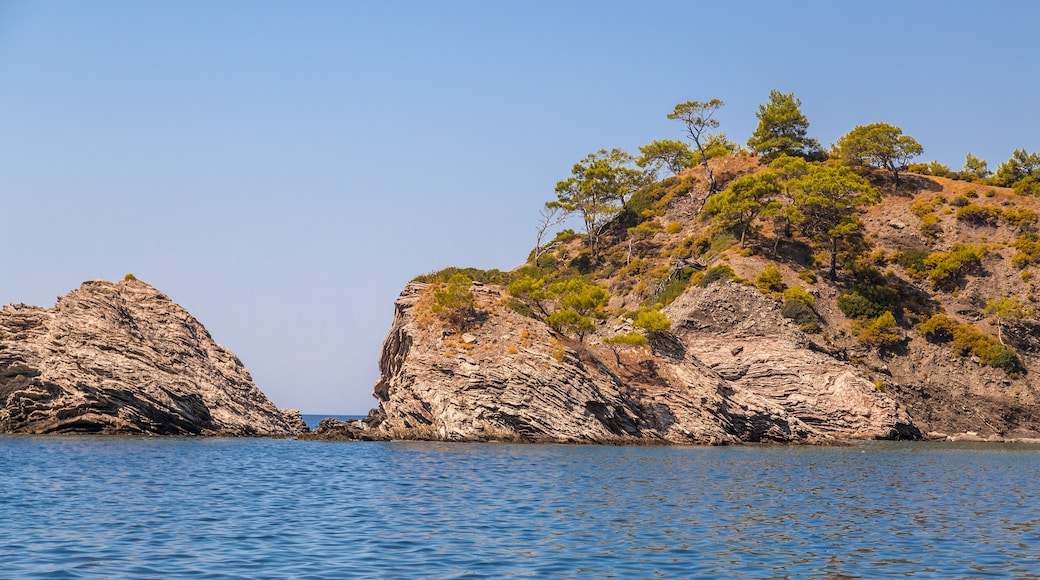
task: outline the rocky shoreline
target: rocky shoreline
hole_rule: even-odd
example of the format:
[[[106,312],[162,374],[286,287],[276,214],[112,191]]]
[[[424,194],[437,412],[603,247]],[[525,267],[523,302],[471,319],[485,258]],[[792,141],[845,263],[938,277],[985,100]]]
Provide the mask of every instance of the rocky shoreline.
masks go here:
[[[200,322],[162,293],[137,279],[118,282],[88,281],[49,309],[17,304],[0,309],[0,433],[58,434],[69,433],[282,437],[321,441],[381,441],[402,440],[639,445],[767,443],[825,445],[865,439],[1040,443],[1040,435],[1029,430],[957,429],[964,422],[932,420],[925,430],[896,394],[886,394],[868,377],[869,370],[782,316],[777,303],[749,286],[729,281],[687,291],[664,310],[674,323],[670,332],[655,334],[646,346],[616,345],[600,339],[577,340],[555,332],[541,322],[504,307],[508,297],[502,287],[474,282],[471,288],[483,317],[481,324],[462,332],[429,313],[432,284],[410,283],[395,303],[395,317],[380,358],[381,377],[373,391],[379,405],[363,420],[342,421],[328,417],[311,431],[297,410],[278,410],[259,390],[237,356],[215,343]],[[626,331],[621,325],[603,332]]]

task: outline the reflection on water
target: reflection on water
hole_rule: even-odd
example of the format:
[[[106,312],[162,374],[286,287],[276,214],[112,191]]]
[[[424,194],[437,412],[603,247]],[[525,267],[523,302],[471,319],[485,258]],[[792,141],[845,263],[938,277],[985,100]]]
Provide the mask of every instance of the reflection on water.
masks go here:
[[[1038,577],[1040,573],[1040,503],[1037,498],[1040,448],[1022,445],[898,443],[871,443],[839,448],[803,447],[644,447],[407,443],[327,443],[269,440],[0,437],[0,577],[382,578],[539,576],[572,578],[715,577]]]

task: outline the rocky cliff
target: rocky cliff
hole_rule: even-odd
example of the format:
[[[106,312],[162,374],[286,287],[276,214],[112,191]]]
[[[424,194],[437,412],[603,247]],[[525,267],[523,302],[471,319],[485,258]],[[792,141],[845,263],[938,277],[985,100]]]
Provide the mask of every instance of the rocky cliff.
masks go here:
[[[286,436],[297,431],[302,422],[297,411],[279,411],[253,383],[249,373],[235,355],[214,342],[203,325],[165,295],[143,282],[133,280],[116,283],[93,281],[58,299],[56,306],[49,309],[19,304],[5,306],[0,313],[0,432],[29,433],[70,433],[75,432],[180,435]]]
[[[744,238],[704,209],[708,193],[702,169],[694,167],[632,195],[623,212],[598,232],[595,247],[586,236],[566,230],[532,254],[532,261],[510,272],[452,268],[420,277],[402,293],[380,362],[382,376],[374,391],[379,405],[363,423],[326,422],[314,436],[328,438],[393,438],[716,443],[747,441],[811,442],[846,438],[1040,440],[1040,199],[1005,187],[911,174],[897,185],[883,172],[868,173],[882,200],[847,216],[856,232],[834,245],[784,220],[759,220]],[[445,291],[458,272],[472,279],[478,317],[468,321],[464,332],[435,313],[434,294]],[[550,285],[557,282],[591,285],[611,296],[596,313],[574,311]],[[748,155],[711,160],[721,187],[764,169],[762,160]],[[665,315],[672,324],[667,332],[640,330],[650,341],[645,347],[624,342],[639,312],[650,310]],[[595,296],[574,294],[574,305]]]
[[[430,314],[431,286],[413,282],[395,303],[395,318],[380,359],[381,379],[374,389],[380,406],[365,421],[349,424],[327,421],[315,432],[317,438],[553,441],[570,442],[651,443],[822,442],[836,438],[889,438],[921,436],[908,415],[853,368],[826,363],[823,356],[779,330],[789,330],[775,307],[767,306],[753,316],[739,315],[758,329],[739,324],[731,329],[728,319],[709,317],[705,326],[702,308],[688,300],[676,305],[673,315],[681,321],[679,333],[657,335],[647,346],[625,346],[573,340],[552,332],[545,324],[504,308],[502,289],[477,283],[473,288],[483,320],[468,332],[459,333]],[[730,306],[757,299],[736,287]],[[727,306],[715,303],[713,309],[726,314]]]

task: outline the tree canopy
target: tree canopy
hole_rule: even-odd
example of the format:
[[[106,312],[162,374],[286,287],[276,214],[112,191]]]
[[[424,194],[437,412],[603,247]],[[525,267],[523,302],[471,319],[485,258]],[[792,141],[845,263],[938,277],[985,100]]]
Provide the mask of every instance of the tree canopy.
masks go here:
[[[816,139],[807,137],[809,122],[800,109],[801,101],[791,93],[785,94],[775,89],[770,92],[769,103],[759,105],[759,111],[755,114],[759,120],[758,126],[747,143],[751,150],[769,160],[785,155],[808,158],[820,155],[820,145]]]
[[[836,152],[847,164],[860,166],[867,165],[887,170],[892,174],[896,187],[900,184],[899,173],[908,164],[911,159],[923,153],[923,147],[912,137],[903,133],[901,128],[885,123],[875,123],[868,125],[858,126],[840,138],[836,145]]]
[[[641,167],[651,167],[656,170],[658,166],[663,165],[674,175],[686,168],[692,166],[695,161],[694,153],[685,142],[666,139],[662,140],[656,140],[639,148],[642,155],[635,162]]]
[[[737,227],[740,232],[740,247],[744,248],[746,236],[756,218],[781,212],[781,204],[776,198],[782,191],[776,171],[766,170],[761,172],[744,176],[733,181],[726,189],[710,198],[705,208],[714,215],[715,219],[727,227]]]
[[[830,245],[830,279],[836,279],[836,259],[839,241],[857,232],[861,226],[855,214],[859,207],[879,202],[880,194],[867,181],[844,166],[815,165],[810,163],[807,173],[794,183],[794,203],[798,211],[801,228],[807,235],[828,241]]]
[[[619,149],[599,150],[572,166],[572,177],[556,184],[557,201],[549,203],[549,207],[558,207],[569,213],[581,214],[585,227],[586,239],[594,258],[597,254],[599,237],[604,227],[619,213],[629,197],[637,190],[649,183],[652,177],[642,170],[631,167],[635,160],[631,155]]]
[[[717,191],[717,185],[708,162],[710,156],[707,149],[708,139],[712,136],[708,131],[719,127],[719,121],[714,118],[714,114],[724,105],[723,100],[713,99],[707,102],[691,101],[677,104],[671,114],[667,115],[667,119],[678,120],[685,124],[688,135],[698,150],[701,163],[704,167],[709,184],[709,195]]]

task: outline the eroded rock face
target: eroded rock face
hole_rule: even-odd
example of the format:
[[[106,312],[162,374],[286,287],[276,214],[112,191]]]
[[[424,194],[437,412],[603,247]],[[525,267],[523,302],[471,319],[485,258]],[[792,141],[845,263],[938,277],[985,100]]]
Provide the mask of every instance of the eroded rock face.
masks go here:
[[[793,348],[767,341],[743,343],[746,361],[717,361],[709,355],[721,348],[735,357],[737,336],[729,346],[719,346],[723,336],[699,336],[687,331],[655,338],[649,347],[590,345],[553,335],[546,325],[504,308],[500,289],[474,284],[474,293],[487,318],[478,326],[459,334],[431,316],[427,285],[410,283],[396,303],[395,320],[385,343],[380,363],[382,377],[374,390],[380,406],[363,422],[324,424],[315,432],[318,437],[352,439],[520,440],[525,441],[702,443],[717,444],[752,441],[817,442],[839,437],[883,437],[912,436],[915,432],[907,415],[850,369],[826,370],[807,348],[793,359],[799,370],[788,376],[773,373],[771,380],[749,380],[764,373],[760,370],[735,372],[730,368],[775,363]],[[791,394],[816,378],[823,381],[799,397]],[[710,347],[689,342],[712,340]],[[811,367],[816,375],[798,375]]]
[[[203,326],[184,309],[147,284],[136,280],[114,283],[92,280],[60,299],[53,309],[11,304],[0,310],[0,432],[35,433],[81,432],[192,435],[279,436],[293,434],[298,429],[255,387],[247,370],[233,353],[216,344]]]
[[[781,316],[778,304],[762,295],[758,290],[739,284],[725,283],[703,288],[692,288],[667,307],[666,312],[673,321],[673,330],[693,355],[717,372],[736,389],[749,391],[775,403],[822,434],[840,438],[879,439],[917,439],[922,435],[907,412],[893,400],[879,391],[862,369],[842,360],[842,354],[814,341]]]

